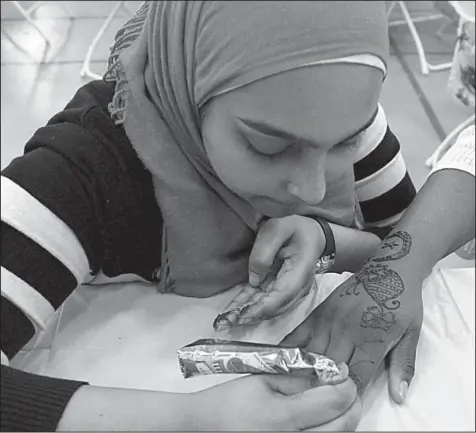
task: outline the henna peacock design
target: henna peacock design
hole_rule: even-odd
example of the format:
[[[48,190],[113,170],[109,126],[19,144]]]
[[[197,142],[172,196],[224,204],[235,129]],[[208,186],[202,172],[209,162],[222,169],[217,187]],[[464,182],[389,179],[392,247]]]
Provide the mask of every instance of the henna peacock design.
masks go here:
[[[398,273],[390,269],[385,265],[371,262],[363,266],[362,270],[344,284],[340,291],[340,296],[348,295],[352,294],[359,295],[358,289],[361,285],[364,289],[379,306],[391,310],[396,309],[400,306],[400,302],[396,298],[402,294],[404,290],[404,284]]]

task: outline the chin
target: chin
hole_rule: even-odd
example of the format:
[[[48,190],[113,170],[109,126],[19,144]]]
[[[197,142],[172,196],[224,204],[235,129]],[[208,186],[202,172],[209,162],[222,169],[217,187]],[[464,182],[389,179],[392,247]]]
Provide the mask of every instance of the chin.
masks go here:
[[[294,210],[287,208],[289,209],[274,210],[266,212],[260,212],[262,213],[266,216],[272,218],[281,218],[293,215],[296,214]]]
[[[283,204],[273,200],[266,198],[260,198],[262,197],[250,201],[253,207],[260,213],[267,217],[274,218],[280,218],[290,216],[295,214],[295,207]]]

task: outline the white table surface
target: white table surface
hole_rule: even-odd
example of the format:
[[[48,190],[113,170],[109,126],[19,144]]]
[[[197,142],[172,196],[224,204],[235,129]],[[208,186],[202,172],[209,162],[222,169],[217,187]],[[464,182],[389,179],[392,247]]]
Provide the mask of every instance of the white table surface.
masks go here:
[[[124,284],[95,287],[82,287],[73,293],[49,324],[48,329],[13,360],[11,365],[33,372],[59,377],[89,381],[94,385],[140,388],[179,392],[192,392],[232,379],[233,375],[204,376],[185,380],[181,375],[176,356],[176,349],[202,337],[217,337],[211,326],[213,319],[229,301],[235,292],[231,291],[209,299],[195,299],[157,294],[153,286],[141,284]],[[359,429],[377,431],[404,430],[475,431],[474,412],[475,395],[474,390],[474,315],[475,287],[474,268],[435,270],[425,283],[424,294],[425,314],[418,350],[416,374],[409,391],[407,404],[399,407],[390,400],[387,389],[385,372],[380,376],[365,397],[363,417]],[[260,342],[276,343],[304,319],[346,276],[329,274],[317,278],[319,290],[315,290],[293,311],[275,320],[232,334],[229,338]]]

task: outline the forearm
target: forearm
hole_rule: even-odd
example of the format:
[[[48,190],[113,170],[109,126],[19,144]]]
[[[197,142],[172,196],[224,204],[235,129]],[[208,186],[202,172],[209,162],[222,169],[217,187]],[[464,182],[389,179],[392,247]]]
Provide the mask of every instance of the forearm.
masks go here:
[[[330,225],[334,235],[336,247],[336,256],[332,271],[339,273],[347,271],[352,272],[359,270],[366,260],[374,254],[381,242],[380,238],[374,234],[333,224]]]
[[[187,394],[160,392],[142,390],[107,388],[91,386],[82,386],[73,396],[66,408],[58,425],[57,431],[196,431],[199,424],[196,419],[194,399],[198,398],[198,394]]]
[[[407,255],[399,260],[399,266],[421,272],[428,275],[437,262],[463,245],[475,236],[475,177],[468,173],[456,170],[441,170],[430,176],[411,205],[393,231],[407,232],[411,238],[411,246]]]

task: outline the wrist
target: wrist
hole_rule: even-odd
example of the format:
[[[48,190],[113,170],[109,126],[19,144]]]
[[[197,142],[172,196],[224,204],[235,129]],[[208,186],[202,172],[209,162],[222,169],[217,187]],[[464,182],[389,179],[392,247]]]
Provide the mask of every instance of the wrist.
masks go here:
[[[310,217],[320,228],[321,239],[319,240],[320,254],[317,259],[316,266],[316,272],[318,274],[327,272],[331,270],[334,264],[336,255],[336,244],[332,228],[326,221],[318,217]]]
[[[304,217],[311,220],[316,230],[316,245],[317,247],[316,260],[322,257],[324,253],[326,246],[326,236],[322,227],[317,220],[311,217]]]

